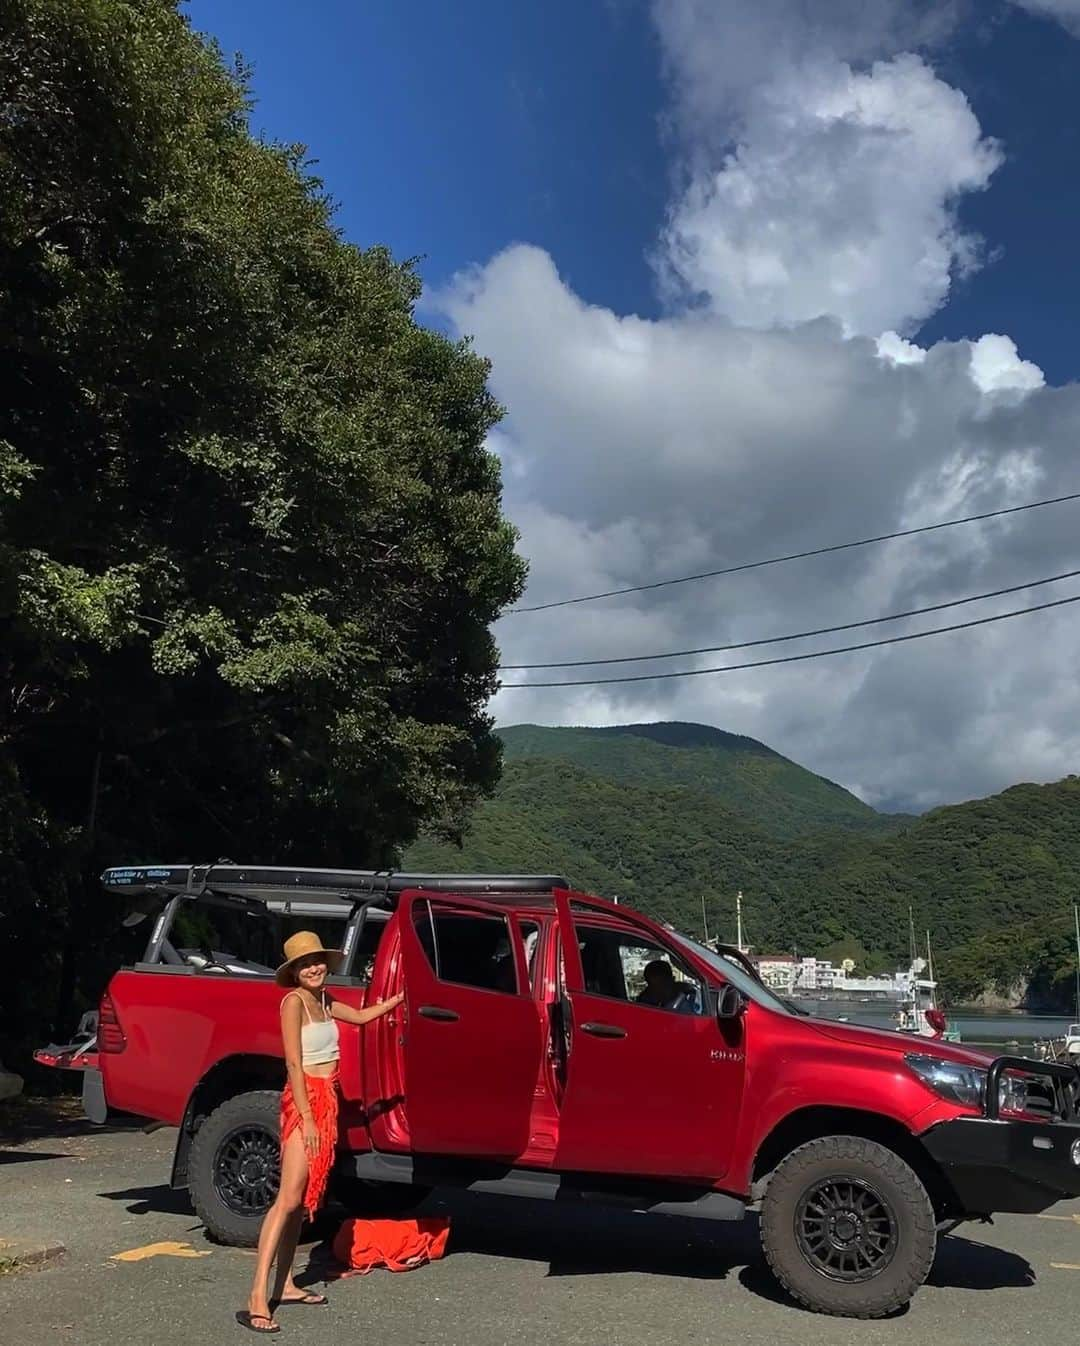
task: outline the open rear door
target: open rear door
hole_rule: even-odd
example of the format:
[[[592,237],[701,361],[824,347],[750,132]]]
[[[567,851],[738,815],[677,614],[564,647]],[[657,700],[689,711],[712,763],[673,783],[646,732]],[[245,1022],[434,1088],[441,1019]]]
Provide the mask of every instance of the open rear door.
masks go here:
[[[717,1022],[708,988],[659,929],[595,898],[560,890],[555,893],[563,958],[563,1009],[567,1056],[555,1165],[561,1171],[585,1171],[716,1181],[729,1167],[742,1098],[745,1055],[743,1021]],[[664,961],[682,992],[671,1000],[681,1009],[643,1002],[645,968]]]
[[[405,1108],[413,1153],[466,1155],[512,1161],[528,1149],[532,1108],[545,1030],[530,990],[526,960],[517,926],[503,907],[470,899],[416,892],[401,895],[399,911],[407,1016],[403,1045],[405,1073]]]

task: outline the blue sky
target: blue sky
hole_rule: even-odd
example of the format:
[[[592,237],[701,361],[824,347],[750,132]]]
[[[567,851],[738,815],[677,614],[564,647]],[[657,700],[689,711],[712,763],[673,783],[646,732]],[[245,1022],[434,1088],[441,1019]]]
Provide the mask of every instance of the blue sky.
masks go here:
[[[669,201],[672,172],[659,44],[644,0],[471,0],[459,6],[432,0],[327,0],[303,7],[289,0],[188,0],[191,22],[255,65],[253,126],[273,138],[305,142],[340,207],[340,223],[353,241],[387,243],[398,256],[423,255],[423,275],[431,285],[517,241],[547,249],[577,295],[620,312],[654,316],[660,309],[650,257]],[[920,342],[1006,331],[1054,383],[1078,374],[1076,315],[1080,310],[1080,276],[1074,242],[1080,217],[1080,136],[1076,114],[1080,46],[1051,21],[989,4],[980,23],[965,26],[932,55],[939,73],[966,93],[985,133],[1002,140],[1006,156],[989,189],[961,201],[960,220],[983,236],[994,260],[954,288],[948,302],[920,331]]]
[[[387,243],[398,256],[424,255],[424,278],[435,285],[513,242],[532,241],[557,256],[567,276],[588,298],[626,310],[657,308],[645,252],[653,244],[667,195],[667,169],[660,148],[658,122],[662,108],[657,45],[642,7],[556,0],[546,3],[469,0],[468,4],[334,0],[303,8],[289,0],[197,0],[186,7],[195,26],[216,36],[226,52],[240,51],[255,65],[255,128],[272,137],[308,143],[340,211],[340,222],[353,241]]]
[[[1080,343],[1077,339],[1077,315],[1080,310],[1080,271],[1076,264],[1076,240],[1080,219],[1080,122],[1077,118],[1077,90],[1080,85],[1080,46],[1052,22],[1010,9],[988,26],[973,31],[942,54],[942,76],[964,89],[985,131],[1003,141],[1005,161],[988,190],[964,201],[960,216],[1001,255],[959,290],[941,312],[929,320],[919,337],[924,342],[1004,330],[1014,337],[1023,355],[1041,366],[1051,383],[1066,382],[1080,376]]]

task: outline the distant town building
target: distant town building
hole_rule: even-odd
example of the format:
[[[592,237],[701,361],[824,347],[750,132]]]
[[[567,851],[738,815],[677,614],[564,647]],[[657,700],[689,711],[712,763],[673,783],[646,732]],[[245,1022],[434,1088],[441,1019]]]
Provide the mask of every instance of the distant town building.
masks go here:
[[[897,1000],[910,996],[913,971],[901,971],[885,976],[852,976],[853,965],[847,959],[839,966],[830,961],[810,956],[799,957],[780,954],[750,955],[764,984],[781,994],[831,995],[838,994]]]
[[[770,988],[784,994],[788,994],[794,989],[799,961],[793,956],[783,955],[751,956],[751,961],[755,964],[762,981]]]
[[[797,990],[810,991],[829,991],[836,989],[838,981],[842,979],[841,970],[829,960],[822,960],[811,956],[800,959],[795,986]]]

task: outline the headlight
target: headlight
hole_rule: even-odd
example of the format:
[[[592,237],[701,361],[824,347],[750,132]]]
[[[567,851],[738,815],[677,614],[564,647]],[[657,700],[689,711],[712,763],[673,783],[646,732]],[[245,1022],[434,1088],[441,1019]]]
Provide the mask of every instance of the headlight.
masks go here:
[[[939,1095],[967,1107],[982,1109],[987,1073],[982,1069],[952,1062],[936,1057],[908,1053],[905,1057],[906,1063],[919,1078]]]
[[[942,1097],[971,1108],[981,1110],[985,1099],[987,1071],[980,1068],[948,1061],[936,1057],[914,1054],[905,1055],[905,1062],[921,1080]],[[1023,1078],[1004,1074],[999,1081],[998,1094],[998,1107],[1000,1112],[1022,1112],[1026,1110],[1027,1088]]]
[[[1003,1075],[999,1083],[998,1094],[1000,1112],[1023,1112],[1027,1110],[1028,1092],[1027,1085],[1024,1079],[1015,1076]]]

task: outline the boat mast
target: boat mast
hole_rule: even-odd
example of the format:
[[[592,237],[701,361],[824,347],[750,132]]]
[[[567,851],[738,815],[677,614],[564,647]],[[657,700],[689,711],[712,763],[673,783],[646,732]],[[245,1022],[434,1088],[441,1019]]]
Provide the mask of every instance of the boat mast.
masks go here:
[[[1074,919],[1076,939],[1077,966],[1076,971],[1076,1008],[1078,1020],[1080,1022],[1080,905],[1074,903]]]
[[[929,931],[926,931],[926,938],[928,974],[928,979],[930,983],[930,996],[931,1008],[936,1008],[936,990],[933,966]]]
[[[704,892],[701,896],[702,917],[703,921],[704,941],[705,945],[708,946],[709,940],[709,936],[706,911],[705,895]]]
[[[914,927],[912,908],[909,904],[909,939],[910,961],[910,995],[912,1022],[912,1027],[917,1027],[920,1007],[919,989],[917,983],[918,974],[916,968],[918,953]]]
[[[742,893],[740,889],[737,893],[736,905],[737,919],[737,946],[740,953],[744,952],[744,948],[742,918]]]

